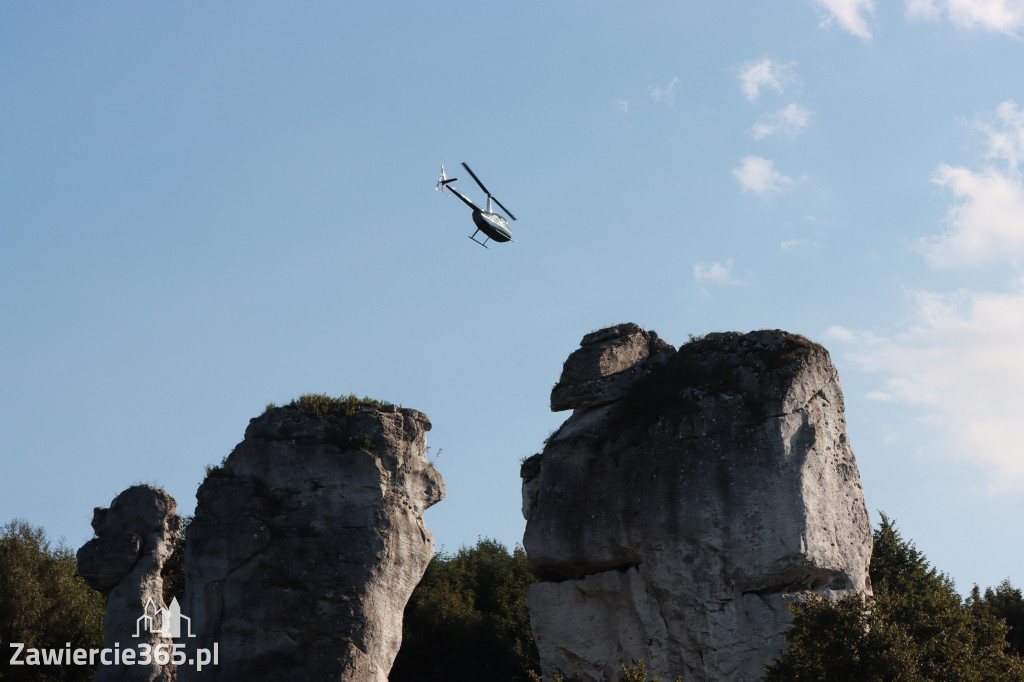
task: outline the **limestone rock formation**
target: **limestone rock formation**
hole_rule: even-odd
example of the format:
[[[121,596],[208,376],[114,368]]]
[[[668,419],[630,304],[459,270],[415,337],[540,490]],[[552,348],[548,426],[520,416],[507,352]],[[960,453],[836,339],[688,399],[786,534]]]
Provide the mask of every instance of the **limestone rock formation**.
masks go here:
[[[632,322],[586,334],[581,343],[581,348],[572,353],[565,363],[562,375],[551,394],[551,407],[554,412],[579,407],[591,407],[616,400],[649,367],[670,357],[674,348],[660,339],[655,332],[646,332]]]
[[[616,680],[622,664],[644,658],[649,672],[664,679],[756,681],[785,645],[780,636],[792,619],[786,604],[813,593],[836,597],[851,592],[870,594],[871,529],[855,460],[847,438],[841,384],[826,350],[802,337],[779,331],[710,334],[686,344],[676,352],[633,374],[633,381],[617,386],[612,401],[598,404],[589,396],[569,397],[557,387],[552,394],[552,410],[576,408],[540,454],[527,459],[522,468],[526,550],[531,571],[542,580],[530,588],[528,602],[545,681],[559,674],[572,681]],[[566,363],[563,375],[575,373],[574,358],[602,334],[596,331]],[[611,377],[594,377],[595,382],[631,375],[622,363],[610,363]]]
[[[425,432],[431,428],[426,415],[417,411],[350,399],[273,408],[250,422],[244,437],[220,467],[212,470],[197,492],[198,502],[186,545],[186,594],[183,612],[190,616],[198,638],[189,641],[189,652],[218,645],[219,659],[215,672],[179,669],[179,680],[201,679],[212,673],[220,682],[239,680],[385,682],[401,642],[403,608],[433,555],[433,538],[423,525],[423,511],[445,497],[444,483],[425,457]]]
[[[181,532],[181,519],[176,513],[176,501],[164,491],[145,484],[129,488],[114,498],[109,508],[95,508],[92,524],[96,536],[80,548],[77,554],[78,570],[87,583],[107,596],[104,630],[105,648],[120,647],[120,659],[125,660],[125,649],[136,650],[132,665],[98,665],[94,682],[170,682],[175,679],[173,666],[161,666],[154,661],[147,665],[140,664],[139,645],[148,644],[151,652],[160,644],[170,651],[171,638],[153,634],[152,628],[139,627],[139,619],[147,615],[151,617],[165,607],[162,595],[163,585],[161,569],[174,550],[174,544]]]

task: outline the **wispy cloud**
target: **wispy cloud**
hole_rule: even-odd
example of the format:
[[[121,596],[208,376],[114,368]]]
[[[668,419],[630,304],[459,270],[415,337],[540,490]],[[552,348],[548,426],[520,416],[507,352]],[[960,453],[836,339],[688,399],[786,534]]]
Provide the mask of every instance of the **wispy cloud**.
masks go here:
[[[658,86],[650,85],[648,90],[653,101],[671,106],[674,106],[675,100],[675,91],[680,81],[678,77],[673,77],[667,85],[663,86]]]
[[[745,192],[751,192],[763,196],[782,191],[787,186],[793,184],[793,180],[776,169],[773,161],[757,156],[747,156],[740,160],[740,165],[731,171]]]
[[[997,107],[994,121],[975,121],[975,127],[987,137],[986,157],[988,160],[1001,161],[1012,171],[1019,173],[1021,164],[1024,160],[1024,115],[1014,100],[1007,100]]]
[[[1004,33],[1013,36],[1019,36],[1024,26],[1024,0],[905,0],[905,13],[908,19],[940,20],[944,11],[953,25],[970,30],[986,30]]]
[[[751,135],[756,139],[762,139],[769,136],[782,135],[793,137],[810,124],[811,112],[795,103],[792,103],[782,109],[762,115],[751,129]]]
[[[867,15],[872,15],[875,5],[874,0],[814,0],[815,4],[825,12],[826,17],[821,25],[836,23],[844,30],[866,41],[872,39],[872,34],[868,25]]]
[[[1024,414],[1024,356],[1020,352],[1020,339],[1024,337],[1024,290],[1001,294],[912,292],[911,301],[917,320],[909,330],[887,337],[833,326],[825,337],[850,348],[844,355],[865,370],[886,375],[885,391],[872,391],[872,399],[893,400],[923,406],[937,434],[936,442],[929,445],[974,463],[988,475],[992,492],[1024,492],[1024,452],[1020,447],[1020,415]]]
[[[937,5],[935,0],[905,0],[905,14],[907,18],[912,20],[916,19],[935,20],[939,19],[941,15],[941,10]]]
[[[988,475],[992,492],[1024,493],[1024,451],[1020,446],[1021,416],[1024,412],[1024,355],[1020,351],[1024,330],[1024,276],[1006,292],[981,292],[962,290],[950,292],[912,291],[909,296],[915,320],[906,330],[886,337],[833,326],[828,337],[850,348],[847,355],[865,370],[885,376],[884,391],[872,391],[871,397],[923,406],[937,438],[930,446],[974,463]],[[1013,101],[1006,101],[987,119],[971,123],[983,135],[982,166],[976,169],[940,164],[931,180],[952,192],[953,200],[946,219],[950,230],[918,245],[933,266],[969,265],[996,262],[1018,264],[1024,253],[1024,185],[1021,166],[1024,162],[1024,115]]]
[[[762,59],[744,64],[741,68],[739,76],[741,90],[749,101],[753,102],[757,100],[762,90],[767,88],[780,93],[790,84],[796,82],[796,77],[792,65],[776,62],[768,58]]]
[[[732,273],[734,260],[729,258],[724,265],[717,261],[709,263],[699,263],[694,266],[694,277],[696,281],[720,284],[739,284],[740,280],[734,278]]]
[[[784,252],[796,252],[807,251],[814,247],[815,243],[808,239],[804,238],[795,238],[782,241],[778,247]]]
[[[1024,159],[1024,115],[1011,99],[999,105],[993,120],[976,122],[972,125],[986,137],[985,165],[977,169],[940,164],[931,179],[934,183],[949,190],[955,199],[947,214],[948,229],[945,233],[920,240],[917,245],[929,262],[935,266],[973,265],[996,258],[1024,258],[1024,183],[1020,167]]]
[[[628,114],[630,110],[630,104],[628,100],[622,99],[616,99],[615,102],[617,109],[623,113]]]
[[[973,265],[993,258],[1009,255],[1024,256],[1024,188],[1019,181],[993,169],[978,171],[942,164],[933,177],[933,182],[950,190],[957,201],[948,211],[947,218],[950,229],[942,235],[922,239],[918,244],[931,264],[938,266]]]

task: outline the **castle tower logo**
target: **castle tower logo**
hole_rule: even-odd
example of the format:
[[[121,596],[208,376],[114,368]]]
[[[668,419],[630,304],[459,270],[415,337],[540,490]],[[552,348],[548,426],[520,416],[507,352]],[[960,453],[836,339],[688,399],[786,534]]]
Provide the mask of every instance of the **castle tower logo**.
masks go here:
[[[147,633],[176,639],[181,637],[183,629],[187,637],[196,637],[191,630],[191,619],[181,613],[180,605],[175,597],[168,607],[157,608],[151,597],[145,605],[143,615],[137,619],[136,631],[133,636],[137,638]]]

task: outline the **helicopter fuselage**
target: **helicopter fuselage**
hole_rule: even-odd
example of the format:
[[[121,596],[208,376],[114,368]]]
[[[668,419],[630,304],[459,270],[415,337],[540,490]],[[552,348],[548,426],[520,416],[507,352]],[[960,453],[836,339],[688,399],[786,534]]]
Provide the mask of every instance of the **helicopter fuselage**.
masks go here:
[[[508,227],[508,223],[503,216],[493,212],[478,210],[474,210],[472,216],[474,222],[478,229],[495,242],[506,242],[511,241],[512,237],[511,232]]]
[[[457,190],[454,186],[455,178],[447,178],[442,164],[441,175],[435,189],[448,191],[472,209],[472,218],[477,229],[469,238],[487,249],[486,238],[482,243],[476,239],[476,234],[480,232],[484,233],[488,239],[497,242],[506,242],[513,241],[508,222],[505,217],[492,210],[492,203],[502,209],[511,219],[515,221],[515,216],[504,207],[498,200],[494,198],[479,179],[464,162],[463,166],[487,196],[486,210],[482,209]]]

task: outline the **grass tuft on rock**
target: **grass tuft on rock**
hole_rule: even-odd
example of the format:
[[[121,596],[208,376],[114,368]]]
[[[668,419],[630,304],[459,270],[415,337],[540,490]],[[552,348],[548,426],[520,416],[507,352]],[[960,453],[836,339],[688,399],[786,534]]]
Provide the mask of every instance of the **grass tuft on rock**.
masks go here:
[[[287,407],[295,408],[306,414],[318,416],[324,418],[344,416],[348,417],[354,415],[358,406],[366,406],[376,409],[394,408],[393,404],[366,397],[359,398],[354,393],[347,396],[335,397],[320,393],[304,394],[288,403]],[[271,404],[267,406],[267,412],[277,406]]]

